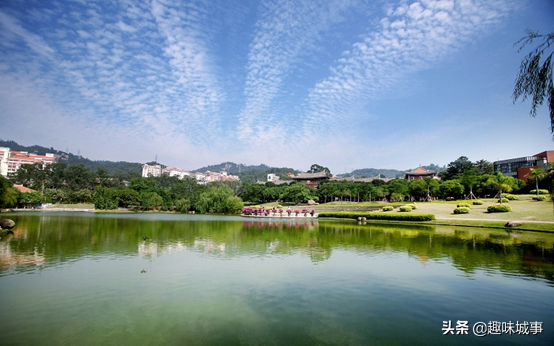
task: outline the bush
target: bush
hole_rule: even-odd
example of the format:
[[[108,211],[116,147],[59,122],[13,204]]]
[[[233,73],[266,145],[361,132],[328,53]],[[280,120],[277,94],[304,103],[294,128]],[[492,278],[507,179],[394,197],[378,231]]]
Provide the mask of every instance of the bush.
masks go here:
[[[384,206],[382,209],[383,212],[390,211],[392,211],[394,209],[393,206]]]
[[[536,201],[544,201],[546,200],[546,196],[540,195],[536,196],[533,196],[532,199]]]
[[[487,210],[489,213],[500,212],[509,212],[511,211],[511,207],[509,205],[505,204],[493,204],[495,205],[490,205],[487,209]]]
[[[453,210],[454,214],[468,214],[470,212],[470,208],[468,207],[461,207],[459,206]]]
[[[412,209],[418,209],[417,205],[414,203],[412,204],[407,205],[412,207]]]
[[[430,221],[435,219],[435,216],[432,214],[418,214],[414,213],[406,214],[393,213],[373,212],[337,212],[327,211],[319,213],[319,217],[345,218],[349,219],[353,219],[357,220],[358,217],[365,217],[369,220],[381,220],[404,221]]]
[[[408,212],[412,211],[412,207],[407,205],[405,206],[403,206],[399,207],[399,212]]]
[[[539,191],[539,194],[548,194],[548,190],[544,189],[539,189],[538,191]],[[537,190],[535,189],[534,189],[530,191],[531,194],[535,194],[537,193]]]
[[[501,203],[507,203],[509,202],[508,198],[504,198],[504,196],[502,199],[498,199],[498,201],[496,202]]]
[[[471,203],[474,205],[482,205],[485,203],[481,200],[475,200]]]
[[[519,196],[511,194],[504,194],[503,196],[509,200],[518,200],[520,199]]]
[[[456,207],[461,208],[470,208],[470,205],[467,203],[460,203],[456,205],[458,206]]]

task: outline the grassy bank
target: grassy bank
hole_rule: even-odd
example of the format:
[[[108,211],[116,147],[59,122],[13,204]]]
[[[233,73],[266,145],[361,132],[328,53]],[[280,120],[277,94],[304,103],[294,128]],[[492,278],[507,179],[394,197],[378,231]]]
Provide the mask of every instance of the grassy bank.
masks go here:
[[[552,201],[546,201],[538,202],[532,200],[533,195],[519,195],[520,199],[508,202],[513,211],[502,213],[487,213],[487,207],[496,203],[497,199],[481,199],[485,203],[482,205],[471,205],[471,211],[467,214],[454,214],[453,211],[458,203],[472,203],[468,200],[452,201],[444,201],[422,202],[417,203],[418,209],[413,211],[415,213],[435,214],[435,221],[426,221],[425,224],[455,225],[468,226],[493,227],[503,227],[509,221],[518,221],[522,222],[521,229],[528,229],[554,232],[554,215]],[[408,203],[400,203],[364,202],[360,203],[350,202],[333,202],[331,203],[309,206],[304,205],[293,207],[293,209],[304,208],[313,209],[318,213],[326,211],[331,211],[335,212],[340,211],[363,212],[375,211],[386,205],[392,205],[396,209],[391,213],[397,213],[397,207]],[[266,207],[272,207],[276,205],[275,203],[262,204]]]

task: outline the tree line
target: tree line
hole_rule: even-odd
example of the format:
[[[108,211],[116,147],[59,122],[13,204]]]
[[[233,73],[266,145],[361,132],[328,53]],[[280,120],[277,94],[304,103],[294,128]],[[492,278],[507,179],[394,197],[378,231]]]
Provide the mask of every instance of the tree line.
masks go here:
[[[532,169],[527,185],[521,180],[494,172],[492,163],[484,160],[473,162],[463,156],[448,164],[445,170],[439,173],[440,180],[431,178],[410,181],[400,178],[389,180],[376,179],[370,182],[362,182],[347,180],[330,180],[322,182],[316,190],[297,182],[277,184],[270,182],[263,184],[244,182],[224,182],[200,184],[193,178],[180,179],[166,175],[145,178],[135,173],[125,174],[118,173],[110,175],[103,167],[93,171],[82,165],[68,165],[64,163],[54,163],[43,167],[39,164],[22,165],[18,171],[8,179],[0,178],[0,207],[31,206],[43,203],[93,203],[97,209],[129,208],[135,210],[149,210],[210,213],[237,213],[243,206],[243,200],[248,204],[275,202],[297,204],[312,200],[324,203],[335,201],[418,201],[431,199],[495,197],[499,192],[527,193],[531,190],[547,189],[552,191],[552,179],[554,171],[540,168]],[[32,193],[20,193],[12,184],[19,184],[37,191]]]

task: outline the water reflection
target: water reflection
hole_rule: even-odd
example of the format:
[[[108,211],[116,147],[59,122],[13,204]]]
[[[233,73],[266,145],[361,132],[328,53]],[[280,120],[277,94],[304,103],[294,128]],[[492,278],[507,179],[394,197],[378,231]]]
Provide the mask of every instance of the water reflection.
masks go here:
[[[34,213],[10,215],[17,222],[13,234],[0,238],[0,267],[1,275],[72,261],[84,256],[136,256],[150,258],[179,252],[192,251],[208,256],[228,258],[246,256],[288,256],[300,253],[316,264],[325,261],[333,257],[333,251],[342,250],[364,255],[387,252],[394,253],[404,253],[425,265],[431,262],[448,260],[459,270],[470,276],[480,269],[500,271],[506,275],[521,275],[531,278],[539,278],[554,282],[554,234],[495,231],[479,229],[441,226],[360,224],[317,220],[287,220],[283,222],[268,220],[246,220],[237,218],[213,217],[193,218],[186,216],[160,214],[143,218],[129,215],[59,214],[47,214]]]

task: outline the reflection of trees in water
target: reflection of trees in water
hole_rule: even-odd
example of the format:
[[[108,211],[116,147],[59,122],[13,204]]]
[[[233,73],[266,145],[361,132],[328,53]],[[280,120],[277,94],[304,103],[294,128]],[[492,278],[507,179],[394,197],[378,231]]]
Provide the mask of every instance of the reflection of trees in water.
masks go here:
[[[34,214],[30,215],[17,214],[13,239],[0,239],[0,266],[2,270],[63,262],[85,255],[94,256],[112,255],[153,257],[181,251],[194,251],[211,256],[227,258],[245,256],[285,256],[299,253],[306,254],[314,262],[323,261],[332,257],[332,251],[339,249],[359,253],[382,252],[404,252],[423,263],[448,259],[460,270],[470,275],[479,270],[498,270],[510,274],[522,274],[532,277],[539,277],[553,281],[554,266],[553,253],[554,235],[545,234],[492,231],[457,227],[414,225],[383,225],[372,223],[362,224],[315,220],[302,221],[292,220],[287,222],[250,220],[246,221],[230,221],[220,218],[209,220],[183,220],[141,219],[115,216]],[[143,240],[143,235],[150,239]]]

